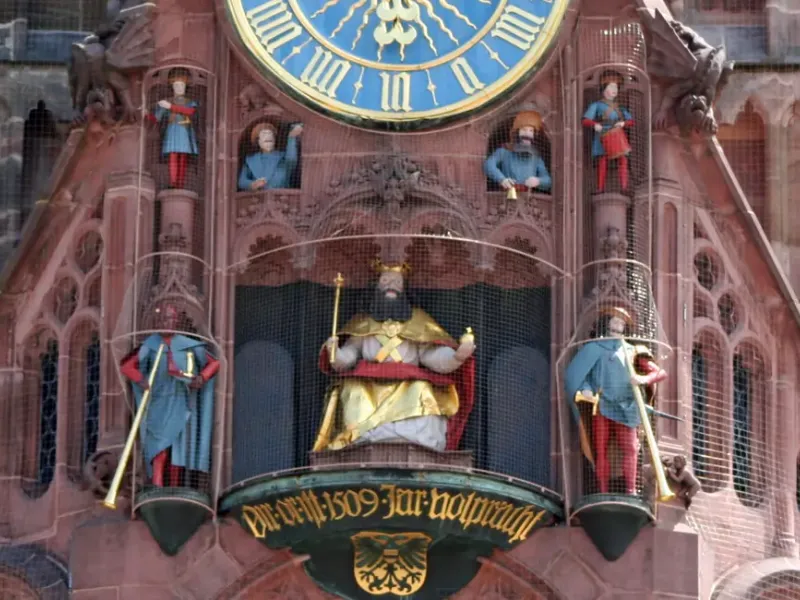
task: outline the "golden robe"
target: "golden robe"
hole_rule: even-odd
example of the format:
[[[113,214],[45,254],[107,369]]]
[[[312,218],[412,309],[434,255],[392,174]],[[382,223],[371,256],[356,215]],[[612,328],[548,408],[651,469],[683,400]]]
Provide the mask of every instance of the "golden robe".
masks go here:
[[[357,347],[357,361],[353,368],[339,373],[340,379],[329,390],[321,427],[313,449],[317,451],[341,449],[355,442],[367,432],[386,424],[417,417],[432,416],[453,417],[459,410],[459,397],[453,379],[446,375],[461,366],[453,357],[457,343],[424,310],[414,308],[410,321],[402,322],[391,321],[379,322],[365,315],[357,315],[339,332],[339,336],[350,336],[349,342],[337,352],[353,351]],[[319,366],[326,372],[331,372],[327,349],[324,345]]]

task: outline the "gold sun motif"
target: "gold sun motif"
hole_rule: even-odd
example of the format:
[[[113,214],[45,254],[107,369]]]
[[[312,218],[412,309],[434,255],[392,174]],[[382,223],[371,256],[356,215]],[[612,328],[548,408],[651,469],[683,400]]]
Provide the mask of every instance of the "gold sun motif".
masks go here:
[[[333,39],[356,14],[359,10],[364,9],[361,20],[351,45],[351,51],[354,51],[373,15],[377,17],[378,21],[373,31],[373,36],[378,45],[377,58],[380,62],[384,48],[396,43],[400,46],[400,60],[405,61],[405,47],[414,42],[418,35],[417,26],[434,54],[438,57],[438,50],[422,16],[424,9],[428,19],[436,24],[440,29],[457,46],[459,41],[436,11],[431,0],[356,0],[328,37]],[[438,5],[477,31],[477,26],[455,6],[446,0],[438,0]],[[330,8],[338,4],[341,0],[326,0],[322,7],[309,16],[312,20],[323,14]],[[491,0],[477,0],[483,4],[491,4]]]

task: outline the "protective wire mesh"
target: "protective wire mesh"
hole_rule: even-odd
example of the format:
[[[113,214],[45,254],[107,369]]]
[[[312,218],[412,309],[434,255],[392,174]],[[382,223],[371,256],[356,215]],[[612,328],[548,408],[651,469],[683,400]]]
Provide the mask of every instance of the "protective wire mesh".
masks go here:
[[[431,449],[461,451],[450,457],[453,467],[468,467],[497,472],[551,488],[557,477],[550,460],[557,441],[551,427],[549,342],[552,311],[550,280],[557,271],[523,252],[441,237],[403,236],[358,237],[344,235],[337,239],[255,253],[236,276],[236,320],[234,340],[234,382],[237,401],[230,407],[232,484],[265,473],[306,466],[347,462],[347,455],[330,452],[358,441],[415,443]],[[390,241],[405,245],[410,274],[373,274],[370,263]],[[338,313],[339,348],[332,367],[325,344],[334,331],[335,277],[339,272],[344,278]],[[392,453],[362,451],[359,464],[389,462]],[[413,313],[412,328],[395,332],[381,329],[386,321],[406,322]],[[491,252],[494,268],[483,271],[475,268],[474,257]],[[372,383],[363,373],[370,365],[380,379]],[[471,356],[472,341],[462,336],[471,328],[478,352]],[[419,380],[412,387],[395,383],[401,377]],[[386,406],[371,417],[370,402]],[[431,331],[445,330],[435,336],[416,330],[423,325]],[[400,338],[384,351],[387,336]],[[463,430],[454,435],[452,423],[460,423]],[[428,462],[437,462],[434,455],[421,454]],[[367,337],[352,336],[359,328]],[[300,252],[306,262],[297,268]],[[450,417],[445,436],[444,417]]]
[[[431,136],[392,138],[366,133],[353,153],[344,134],[337,153],[304,142],[313,131],[290,109],[276,104],[231,54],[225,62],[227,81],[199,67],[200,54],[147,70],[131,95],[142,111],[132,178],[105,187],[124,198],[125,207],[97,198],[65,236],[56,259],[41,251],[31,271],[39,275],[52,263],[52,283],[26,305],[0,317],[0,336],[10,358],[0,370],[0,598],[37,598],[32,581],[61,577],[24,541],[50,528],[54,490],[60,484],[105,496],[162,342],[169,338],[170,352],[162,355],[119,497],[135,499],[162,487],[176,495],[195,491],[211,508],[223,490],[265,473],[396,461],[483,470],[564,493],[568,507],[602,492],[641,499],[658,517],[652,450],[635,402],[611,419],[594,397],[610,390],[633,401],[639,388],[650,427],[666,443],[660,457],[681,504],[691,505],[686,522],[701,538],[700,578],[716,583],[714,599],[789,599],[798,597],[800,576],[779,557],[797,556],[796,394],[785,386],[784,367],[743,265],[728,254],[715,230],[716,214],[694,203],[692,304],[686,308],[692,347],[677,347],[665,331],[652,290],[651,83],[643,27],[633,18],[580,18],[574,52],[540,76],[538,89],[503,109],[461,148],[441,147]],[[19,241],[22,228],[49,193],[48,180],[71,132],[73,113],[66,66],[72,42],[108,23],[104,2],[10,2],[0,7],[0,260],[6,261]],[[795,110],[777,127],[755,95],[722,119],[717,139],[749,203],[769,237],[784,228],[772,207],[778,189],[791,189],[798,134]],[[747,0],[685,0],[685,15],[709,22],[764,22],[765,2]],[[627,337],[629,372],[603,384],[570,365],[585,347],[598,350],[597,360],[619,348],[615,334]],[[443,331],[385,348],[385,320],[404,321],[410,307],[423,309]],[[386,300],[397,279],[380,279],[371,262],[379,256],[385,265],[409,264],[399,302]],[[390,384],[370,385],[355,375],[359,360],[387,366]],[[338,362],[332,367],[326,341],[332,336],[336,276],[344,277],[338,314]],[[355,441],[412,441],[448,454],[355,445],[332,451]],[[394,410],[355,433],[377,398],[396,398]],[[354,328],[380,325],[368,343],[347,345]],[[97,522],[98,535],[112,535],[119,522]],[[412,390],[391,383],[412,376],[423,382]],[[680,469],[683,454],[702,491]],[[576,404],[566,390],[591,392]]]

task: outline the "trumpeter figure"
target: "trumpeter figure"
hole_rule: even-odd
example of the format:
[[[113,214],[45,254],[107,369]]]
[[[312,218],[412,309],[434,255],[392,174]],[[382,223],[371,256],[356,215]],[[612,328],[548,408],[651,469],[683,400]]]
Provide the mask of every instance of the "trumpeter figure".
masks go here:
[[[121,373],[132,381],[137,409],[141,403],[145,390],[150,389],[150,399],[140,428],[140,437],[147,473],[156,487],[181,485],[184,469],[209,473],[211,464],[211,441],[214,412],[214,378],[220,367],[219,361],[210,354],[204,342],[176,333],[180,314],[174,304],[167,302],[155,309],[161,332],[152,334],[121,363]],[[155,371],[152,388],[148,382],[148,377],[155,365]],[[165,350],[159,354],[159,349],[163,344]],[[161,356],[156,365],[155,356]]]
[[[565,372],[566,397],[579,426],[580,440],[583,453],[594,466],[600,493],[608,493],[611,474],[611,466],[608,459],[610,442],[614,440],[622,455],[622,472],[626,494],[635,495],[637,486],[637,466],[639,447],[638,429],[641,423],[641,412],[634,394],[634,386],[647,386],[650,399],[655,393],[654,385],[667,377],[667,373],[655,363],[652,354],[646,346],[632,345],[623,338],[626,328],[632,328],[635,322],[627,310],[619,307],[600,310],[599,336],[606,339],[595,339],[584,344],[568,365]],[[635,372],[632,376],[627,361],[632,361]],[[585,404],[590,410],[580,409]]]

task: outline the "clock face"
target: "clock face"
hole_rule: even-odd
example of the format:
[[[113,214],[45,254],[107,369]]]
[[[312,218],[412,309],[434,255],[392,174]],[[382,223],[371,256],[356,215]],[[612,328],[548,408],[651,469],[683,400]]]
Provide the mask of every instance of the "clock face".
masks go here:
[[[226,0],[229,16],[238,35],[255,60],[284,89],[326,113],[362,126],[409,128],[441,123],[488,105],[540,66],[558,31],[570,0]]]

